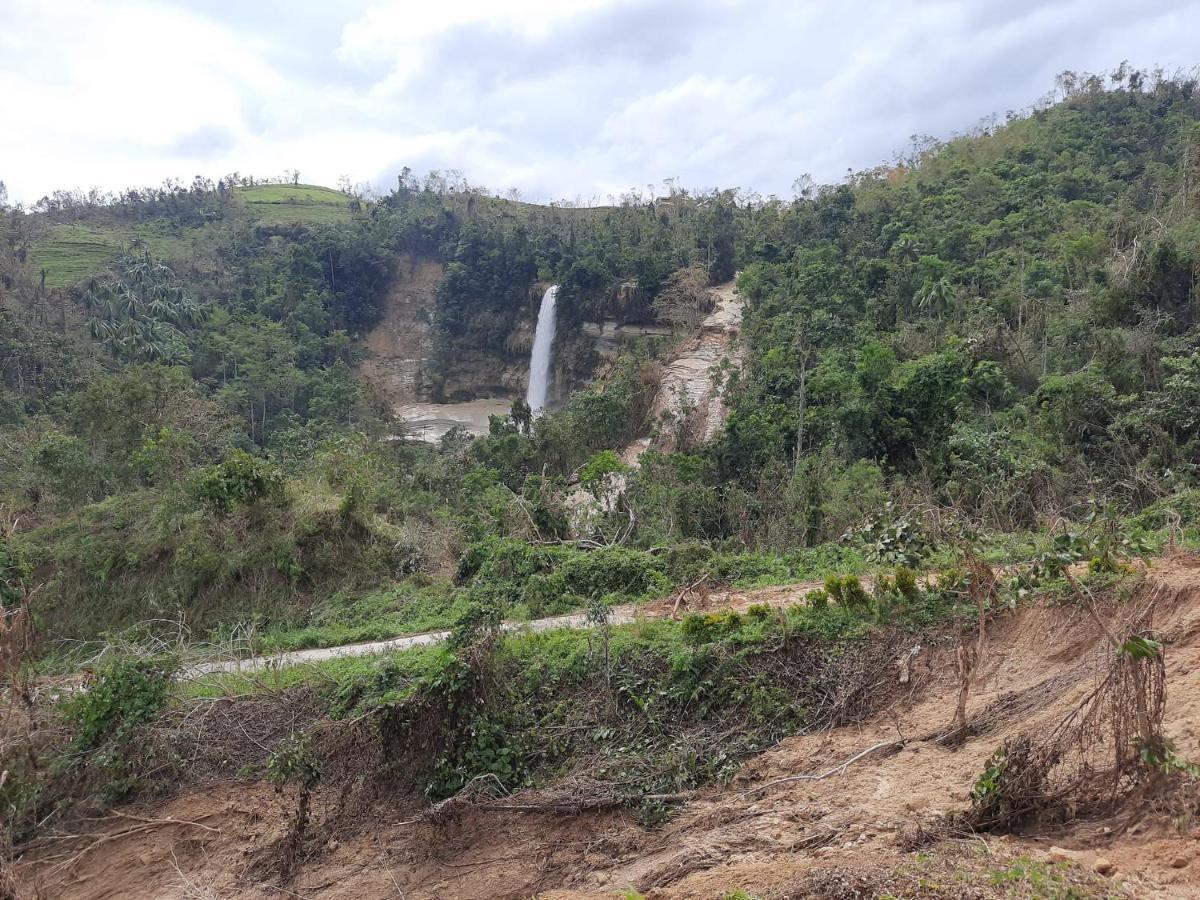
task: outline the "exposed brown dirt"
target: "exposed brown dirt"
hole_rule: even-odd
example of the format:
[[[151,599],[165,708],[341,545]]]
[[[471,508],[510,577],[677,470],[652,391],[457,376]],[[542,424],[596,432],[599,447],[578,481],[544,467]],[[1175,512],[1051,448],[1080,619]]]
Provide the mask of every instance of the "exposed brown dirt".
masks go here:
[[[990,754],[1008,735],[1051,728],[1094,686],[1107,659],[1103,636],[1080,608],[1042,604],[1019,608],[993,622],[968,707],[975,726],[957,749],[927,739],[950,725],[959,688],[950,651],[922,649],[914,655],[916,676],[900,700],[864,725],[791,738],[751,760],[730,784],[703,789],[666,825],[645,829],[629,815],[610,811],[568,815],[471,810],[445,822],[414,821],[420,802],[409,794],[381,798],[338,825],[282,892],[256,879],[256,861],[281,839],[295,799],[260,784],[221,783],[183,792],[168,800],[121,811],[156,823],[116,817],[98,824],[101,840],[52,842],[25,858],[16,871],[26,886],[41,882],[46,896],[70,898],[128,897],[329,897],[483,898],[537,896],[551,900],[609,897],[632,887],[651,898],[718,898],[739,889],[754,897],[926,897],[1091,896],[1200,897],[1200,831],[1196,796],[1156,795],[1102,818],[1079,820],[1055,830],[1003,837],[945,833],[945,813],[966,808],[971,786]],[[1132,603],[1153,605],[1153,625],[1166,644],[1168,694],[1165,728],[1181,757],[1200,760],[1200,562],[1179,554],[1156,563]],[[1115,605],[1104,608],[1106,619],[1117,622],[1128,610]],[[824,773],[822,778],[770,784],[783,777]],[[1021,875],[1029,859],[1042,866],[1037,877]],[[336,796],[318,797],[326,812],[336,807]],[[874,751],[839,770],[841,764],[872,747]],[[1039,891],[1030,886],[1036,878],[1054,880]],[[1107,861],[1107,876],[1092,871],[1098,861]]]
[[[424,371],[433,352],[432,317],[434,313],[436,288],[442,277],[443,265],[433,260],[413,257],[405,253],[398,259],[393,282],[386,297],[381,321],[366,337],[364,342],[368,355],[359,365],[359,374],[391,408],[425,398]]]

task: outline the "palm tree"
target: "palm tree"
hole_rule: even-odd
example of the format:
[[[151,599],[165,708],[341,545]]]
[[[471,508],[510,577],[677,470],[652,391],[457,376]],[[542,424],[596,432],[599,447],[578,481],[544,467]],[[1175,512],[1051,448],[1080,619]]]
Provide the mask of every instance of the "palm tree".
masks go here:
[[[939,319],[952,307],[955,297],[955,290],[944,276],[935,280],[926,282],[918,296],[919,308],[927,310]]]
[[[172,270],[143,250],[139,256],[129,251],[120,259],[116,276],[104,282],[93,282],[83,301],[93,313],[91,332],[114,356],[131,360],[174,362],[179,360],[183,341],[178,326],[199,324],[204,318],[204,310],[177,282]]]

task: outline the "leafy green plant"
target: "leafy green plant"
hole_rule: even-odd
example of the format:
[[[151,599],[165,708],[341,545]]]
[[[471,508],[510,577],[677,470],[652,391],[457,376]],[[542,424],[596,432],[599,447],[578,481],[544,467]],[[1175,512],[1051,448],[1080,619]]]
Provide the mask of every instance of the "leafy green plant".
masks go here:
[[[1001,780],[1004,774],[1006,762],[1006,757],[1002,749],[997,749],[985,764],[983,771],[972,786],[971,795],[972,800],[979,804],[985,804],[998,795],[1001,787]]]
[[[897,513],[893,504],[888,502],[881,513],[870,517],[863,525],[846,533],[843,539],[863,541],[869,559],[881,563],[909,567],[916,566],[933,551],[933,545],[924,529],[913,515],[901,515]]]
[[[595,453],[579,471],[580,484],[586,489],[596,494],[602,492],[610,476],[617,475],[629,471],[629,467],[622,462],[618,454],[612,450],[604,450]]]
[[[233,450],[222,462],[198,471],[191,482],[192,495],[218,512],[227,513],[236,506],[248,504],[279,496],[282,490],[283,479],[280,472],[269,461],[252,456],[242,450]]]
[[[86,690],[66,700],[63,706],[64,715],[73,730],[72,749],[76,752],[86,752],[110,743],[123,744],[131,739],[138,728],[154,719],[166,703],[177,660],[172,657],[139,657],[121,656],[106,664],[95,673]]]
[[[267,780],[278,787],[291,783],[310,788],[319,780],[321,772],[321,762],[312,752],[311,741],[307,736],[293,733],[283,740],[268,758],[266,765]]]

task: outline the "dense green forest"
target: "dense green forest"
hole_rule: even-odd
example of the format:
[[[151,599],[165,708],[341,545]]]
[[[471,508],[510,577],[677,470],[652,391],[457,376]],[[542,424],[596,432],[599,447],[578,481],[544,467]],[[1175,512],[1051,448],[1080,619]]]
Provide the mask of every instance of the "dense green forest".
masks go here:
[[[0,215],[0,599],[9,604],[36,588],[35,617],[50,639],[90,639],[132,628],[219,636],[252,625],[258,641],[283,647],[401,633],[452,623],[475,608],[523,617],[662,593],[705,572],[729,581],[810,577],[917,559],[969,531],[997,549],[1035,543],[1051,528],[1123,517],[1147,529],[1195,525],[1200,396],[1197,290],[1200,273],[1200,93],[1195,82],[1121,71],[1119,77],[1066,79],[1064,100],[943,143],[926,141],[901,160],[785,201],[725,191],[640,198],[601,208],[522,205],[440,176],[401,176],[392,192],[376,198],[234,177],[104,197],[63,194]],[[601,494],[622,465],[611,452],[664,426],[649,416],[662,344],[632,347],[548,416],[499,418],[486,438],[453,433],[435,447],[408,441],[355,375],[361,337],[375,324],[402,254],[443,262],[434,324],[443,372],[463,347],[500,347],[518,323],[535,317],[534,282],[560,283],[560,327],[567,336],[589,318],[647,319],[690,271],[715,284],[734,277],[746,302],[744,371],[731,376],[729,422],[713,442],[645,456],[586,535],[572,532],[566,497],[576,482]]]

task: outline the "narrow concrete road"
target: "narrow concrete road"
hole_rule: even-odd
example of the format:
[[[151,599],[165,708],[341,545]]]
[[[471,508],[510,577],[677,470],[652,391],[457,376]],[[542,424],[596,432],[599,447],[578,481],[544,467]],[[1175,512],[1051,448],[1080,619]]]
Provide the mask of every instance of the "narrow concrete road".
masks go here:
[[[440,643],[449,637],[450,631],[435,631],[383,640],[330,647],[288,651],[239,659],[229,659],[200,663],[184,668],[180,677],[185,680],[215,673],[249,674],[309,662],[317,662],[340,658],[377,655]],[[589,628],[586,613],[574,613],[526,622],[505,622],[501,629],[508,632],[527,630],[538,632],[567,628]],[[615,625],[629,624],[634,621],[637,608],[631,605],[612,607],[610,622]]]
[[[184,680],[214,673],[234,673],[247,674],[309,662],[316,662],[339,658],[377,655],[440,643],[449,637],[450,631],[443,630],[355,644],[282,652],[258,656],[210,661],[185,667],[179,677]],[[681,612],[697,609],[707,612],[722,610],[744,611],[751,605],[764,604],[781,610],[800,602],[809,591],[821,587],[821,582],[811,581],[743,590],[725,587],[706,595],[698,608],[689,600],[682,605]],[[610,609],[610,622],[614,625],[630,624],[640,617],[644,619],[667,618],[675,612],[673,598],[669,596],[643,605],[623,604]],[[584,611],[525,622],[506,622],[500,627],[507,632],[531,631],[542,632],[558,629],[590,627]],[[871,589],[870,578],[864,580],[864,588]]]

